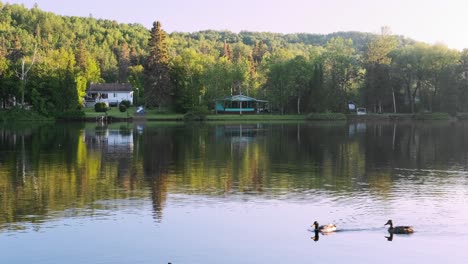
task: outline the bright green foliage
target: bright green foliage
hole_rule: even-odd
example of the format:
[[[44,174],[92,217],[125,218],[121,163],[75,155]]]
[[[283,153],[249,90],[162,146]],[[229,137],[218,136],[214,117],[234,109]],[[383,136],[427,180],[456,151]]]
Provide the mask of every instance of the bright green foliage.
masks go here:
[[[129,74],[128,81],[132,86],[134,90],[134,102],[132,103],[139,105],[143,105],[144,103],[141,99],[145,97],[144,94],[144,70],[142,65],[134,65],[136,66],[131,66],[128,68]]]
[[[20,102],[23,90],[26,103],[32,104],[34,109],[45,114],[50,114],[67,109],[74,109],[81,105],[85,90],[91,82],[112,81],[117,80],[120,58],[117,47],[129,45],[128,60],[134,59],[135,63],[139,62],[146,52],[143,47],[146,45],[149,34],[145,28],[139,25],[126,25],[107,20],[98,20],[90,18],[68,17],[59,16],[49,12],[44,12],[37,8],[27,9],[20,5],[0,4],[0,90],[1,104],[11,108],[15,101]],[[21,66],[23,59],[27,68],[31,65],[35,47],[37,52],[35,63],[24,80],[20,82],[14,71],[21,72]]]
[[[205,56],[202,56],[192,49],[187,49],[174,58],[171,65],[173,80],[175,80],[174,86],[175,88],[175,103],[177,107],[176,110],[179,112],[186,112],[201,104],[202,93],[204,92],[203,75],[205,72],[205,65],[206,63]]]
[[[248,58],[239,58],[233,65],[233,77],[234,81],[233,92],[235,94],[243,94],[249,96],[254,96],[256,92],[254,86],[251,87],[251,74],[250,72],[251,66]]]
[[[378,35],[356,32],[342,32],[325,35],[315,34],[292,34],[216,31],[210,30],[191,33],[165,33],[157,21],[150,31],[139,24],[120,24],[115,21],[101,19],[59,16],[36,8],[28,9],[21,5],[0,3],[0,107],[12,107],[15,102],[20,102],[23,93],[25,102],[41,113],[51,115],[61,111],[73,111],[81,106],[85,91],[91,82],[130,82],[134,88],[134,103],[147,105],[152,107],[161,106],[183,112],[199,107],[213,108],[215,99],[235,94],[242,94],[270,101],[271,109],[285,114],[332,111],[345,113],[347,102],[351,100],[373,112],[394,112],[445,111],[453,114],[458,111],[468,111],[468,51],[459,52],[442,45],[430,45],[387,34]],[[14,74],[21,69],[22,60],[28,67],[32,62],[36,50],[36,61],[23,82]]]
[[[144,77],[143,73],[144,69],[142,65],[137,65],[133,66],[130,66],[128,70],[129,70],[129,76],[128,80],[131,85],[132,83],[132,86],[140,89],[140,97],[144,87]]]
[[[380,64],[385,65],[389,65],[391,62],[391,58],[389,55],[392,51],[396,49],[398,45],[398,41],[395,36],[389,35],[385,30],[385,28],[382,29],[382,34],[377,37],[377,38],[373,40],[368,43],[367,48],[364,54],[364,58],[365,64],[369,64],[378,65]]]
[[[293,73],[289,65],[290,58],[293,54],[289,54],[287,51],[281,50],[277,53],[275,53],[269,59],[272,63],[270,64],[269,71],[268,80],[266,84],[266,90],[270,101],[274,109],[280,111],[282,115],[287,112],[286,110],[289,100],[292,95],[291,84],[293,77],[292,78]]]
[[[367,48],[364,54],[364,58],[363,63],[366,70],[365,75],[364,93],[365,97],[365,101],[367,105],[372,105],[375,111],[381,112],[384,106],[392,105],[395,113],[396,111],[396,106],[394,101],[395,95],[395,90],[399,88],[393,86],[391,75],[391,69],[390,65],[392,61],[390,53],[396,49],[398,45],[397,39],[393,36],[387,34],[383,28],[382,30],[382,34],[368,44]]]
[[[32,101],[34,108],[44,114],[51,114],[55,112],[70,110],[74,110],[80,106],[81,98],[79,98],[75,80],[75,57],[71,50],[62,49],[47,51],[42,59],[35,65],[34,70],[32,70],[28,79],[27,94],[26,101]]]
[[[340,112],[344,111],[348,101],[352,98],[352,93],[360,87],[355,84],[358,84],[361,72],[356,52],[351,39],[345,39],[338,37],[330,40],[325,47],[324,58],[324,66],[325,84],[327,91],[326,99],[329,104],[332,111]]]
[[[441,103],[443,100],[441,96],[444,88],[450,89],[454,86],[452,85],[441,87],[441,82],[442,74],[447,73],[448,68],[458,63],[460,59],[459,53],[455,50],[451,50],[446,46],[441,44],[437,44],[429,47],[422,59],[423,64],[426,74],[427,86],[423,91],[423,99],[426,107],[425,108],[431,111],[440,111],[441,107]]]
[[[222,56],[206,66],[206,70],[203,76],[203,82],[204,86],[203,95],[203,102],[207,103],[209,107],[213,107],[215,98],[217,99],[232,95],[243,94],[250,96],[256,94],[255,87],[248,85],[251,83],[250,66],[249,62],[247,58],[239,58],[238,60],[231,62],[226,56]]]
[[[0,107],[2,107],[7,103],[5,102],[9,99],[10,95],[14,93],[14,85],[12,77],[13,76],[13,72],[10,65],[11,61],[5,56],[7,56],[7,52],[6,47],[0,46]]]
[[[78,68],[78,72],[76,75],[76,84],[78,95],[79,101],[81,104],[81,98],[83,98],[87,89],[91,83],[97,83],[102,81],[101,76],[99,65],[97,63],[93,58],[87,57],[84,62],[84,66]]]
[[[320,109],[320,102],[313,96],[320,94],[320,90],[323,84],[323,67],[316,56],[310,59],[300,56],[296,56],[295,58],[277,62],[270,69],[268,79],[269,81],[266,86],[269,95],[269,99],[274,109],[279,110],[282,114],[294,112],[300,114],[306,111],[316,111]]]
[[[442,75],[447,73],[448,69],[455,67],[461,70],[463,60],[460,61],[460,55],[457,51],[448,49],[447,47],[439,44],[433,46],[422,43],[418,43],[397,50],[394,55],[392,66],[393,77],[398,84],[404,88],[403,95],[409,103],[409,111],[414,113],[419,110],[430,110],[428,111],[440,110],[442,105],[446,104],[444,101],[448,98],[442,97],[446,91],[450,94],[462,94],[453,86],[462,86],[466,81],[467,76],[463,76],[454,84],[449,84],[450,87],[446,86],[442,86]],[[445,85],[450,82],[445,81]]]

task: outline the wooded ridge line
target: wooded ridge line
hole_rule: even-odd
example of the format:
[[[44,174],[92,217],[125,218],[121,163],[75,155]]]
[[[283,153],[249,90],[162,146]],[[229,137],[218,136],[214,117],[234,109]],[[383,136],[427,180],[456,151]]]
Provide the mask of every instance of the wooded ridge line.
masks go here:
[[[28,9],[21,5],[0,3],[0,92],[1,108],[10,108],[16,105],[26,106],[45,116],[55,116],[65,112],[82,111],[85,92],[91,83],[130,83],[135,90],[133,103],[172,112],[209,111],[214,108],[214,101],[225,96],[240,94],[268,101],[271,111],[283,114],[305,114],[315,112],[330,112],[347,113],[349,101],[370,112],[405,113],[430,112],[445,112],[453,115],[468,110],[468,51],[453,50],[441,44],[431,45],[391,34],[387,28],[383,28],[381,34],[354,32],[339,32],[326,35],[301,33],[287,34],[243,31],[239,33],[209,30],[191,33],[174,32],[168,35],[160,22],[155,22],[150,30],[138,24],[120,24],[115,21],[85,17],[66,17],[43,11],[36,7]]]

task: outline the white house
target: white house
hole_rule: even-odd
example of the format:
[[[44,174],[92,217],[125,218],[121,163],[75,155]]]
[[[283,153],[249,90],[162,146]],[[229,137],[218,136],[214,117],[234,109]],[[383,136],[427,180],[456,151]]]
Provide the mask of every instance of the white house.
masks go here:
[[[92,83],[86,92],[85,100],[86,106],[94,106],[95,103],[99,102],[103,102],[107,103],[111,106],[117,106],[121,101],[126,100],[130,101],[131,104],[133,104],[133,89],[131,84],[125,83]]]

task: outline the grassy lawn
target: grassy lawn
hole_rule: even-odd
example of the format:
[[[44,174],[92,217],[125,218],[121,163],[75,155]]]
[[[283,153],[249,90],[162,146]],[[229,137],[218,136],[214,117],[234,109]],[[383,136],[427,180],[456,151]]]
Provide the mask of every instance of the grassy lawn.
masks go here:
[[[294,120],[305,120],[306,115],[283,115],[269,114],[247,115],[243,115],[235,114],[231,115],[225,114],[220,114],[216,115],[207,115],[207,121],[271,121]],[[167,121],[183,120],[183,114],[171,113],[162,113],[156,110],[147,110],[144,116],[146,120],[153,121],[160,121],[169,120]],[[123,113],[119,111],[118,107],[112,107],[106,114],[111,117],[122,118],[133,117],[135,113],[135,107],[131,106],[127,111]],[[84,111],[87,118],[92,118],[99,117],[105,115],[105,113],[99,112],[95,112],[93,108],[85,108]]]
[[[207,118],[208,121],[231,121],[229,120],[238,121],[261,121],[266,120],[264,121],[285,120],[305,120],[306,115],[286,115],[264,114],[260,114],[254,115],[256,114],[248,115],[235,115],[220,114],[216,115],[208,115]]]
[[[315,113],[314,114],[304,115],[290,115],[268,114],[249,114],[245,115],[233,114],[211,114],[206,117],[206,121],[241,121],[245,122],[254,121],[293,121],[316,120],[336,120],[341,119],[346,120],[346,116],[343,114]],[[447,114],[433,113],[431,114],[420,114],[413,118],[413,114],[369,114],[361,116],[348,116],[348,119],[361,119],[374,120],[376,119],[387,120],[391,117],[395,118],[402,117],[419,120],[446,120],[448,115]],[[151,121],[182,121],[185,114],[158,112],[160,111],[156,110],[146,110],[145,114],[141,116],[144,120]],[[117,107],[113,107],[107,112],[107,116],[117,118],[131,118],[135,116],[136,107],[132,106],[125,112],[121,113]],[[94,108],[85,108],[84,110],[86,118],[94,118],[106,115],[102,112],[95,112]],[[464,115],[459,119],[468,119]],[[341,116],[344,118],[336,118],[336,116]]]
[[[312,113],[314,114],[302,115],[290,115],[268,114],[249,114],[245,115],[233,114],[211,114],[206,117],[206,121],[221,122],[255,122],[259,121],[274,122],[314,120],[352,120],[356,119],[371,120],[384,120],[397,119],[420,120],[449,120],[448,115],[444,113],[418,114],[392,114],[394,113],[378,114],[369,113],[366,115],[361,116],[330,113]],[[159,111],[155,109],[153,110],[146,110],[145,115],[140,116],[143,120],[152,121],[175,122],[183,120],[184,114],[159,112]],[[134,117],[136,108],[133,106],[123,113],[119,111],[118,107],[112,107],[107,113],[108,116],[118,118],[130,118]],[[84,110],[86,118],[93,118],[105,115],[105,113],[95,112],[93,108],[85,108]],[[461,113],[457,116],[459,120],[468,120],[468,113]]]
[[[155,110],[147,110],[144,117],[149,120],[182,120],[184,114],[164,113],[160,113]],[[107,112],[107,116],[119,118],[123,118],[132,117],[135,115],[136,107],[132,106],[126,110],[128,111],[121,113],[117,107],[113,107]],[[100,117],[106,114],[102,112],[95,112],[94,108],[84,108],[84,111],[87,118],[91,118]]]
[[[446,120],[448,115],[446,114],[443,115],[438,113],[428,114],[419,114],[415,118],[413,114],[374,114],[370,113],[366,115],[360,116],[348,115],[328,113],[312,113],[314,114],[302,115],[290,115],[268,114],[249,114],[245,115],[233,114],[211,114],[206,117],[206,121],[241,121],[246,122],[253,121],[294,121],[315,120],[362,119],[373,120],[377,119],[386,120],[390,118],[402,118],[432,120],[437,120],[441,119]],[[144,120],[151,121],[162,121],[166,122],[173,121],[182,121],[185,114],[160,112],[156,109],[152,110],[146,110],[145,114],[141,116]],[[136,107],[132,106],[125,112],[121,113],[117,107],[111,107],[106,116],[118,118],[131,118],[135,116]],[[105,115],[105,113],[99,112],[95,112],[94,108],[85,108],[84,110],[86,118],[93,118]],[[466,120],[468,115],[468,113],[464,115],[460,115],[459,119]],[[335,118],[339,115],[344,118]]]
[[[149,120],[182,120],[184,115],[183,114],[173,113],[162,113],[157,110],[146,110],[146,112],[144,116]]]
[[[107,111],[107,115],[110,116],[118,118],[123,118],[132,117],[134,112],[135,112],[135,108],[133,106],[129,108],[128,107],[127,112],[123,112],[123,113],[119,111],[118,107],[114,107],[110,108],[111,109]],[[95,112],[94,108],[90,107],[88,108],[84,108],[85,116],[88,118],[99,117],[105,115],[105,113],[101,112]]]
[[[305,120],[305,115],[273,115],[269,114],[261,115],[227,115],[225,114],[221,115],[217,115],[213,114],[207,116],[206,120],[209,121],[281,121],[288,120],[292,121],[301,120]],[[160,113],[156,111],[148,111],[145,115],[146,119],[150,121],[153,120],[161,121],[165,120],[172,121],[176,120],[178,121],[182,121],[184,116],[183,114],[169,113]]]

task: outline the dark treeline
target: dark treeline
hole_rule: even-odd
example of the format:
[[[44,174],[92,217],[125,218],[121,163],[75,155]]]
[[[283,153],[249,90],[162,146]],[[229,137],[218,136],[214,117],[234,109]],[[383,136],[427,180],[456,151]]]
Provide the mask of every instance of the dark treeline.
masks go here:
[[[26,103],[42,114],[52,115],[58,112],[79,110],[87,87],[92,82],[128,82],[138,89],[139,101],[150,107],[159,107],[183,113],[200,107],[213,108],[214,99],[240,93],[269,101],[272,109],[281,113],[345,112],[349,100],[374,112],[401,112],[440,111],[452,113],[466,111],[468,107],[468,51],[452,50],[441,44],[431,45],[392,35],[384,27],[381,34],[353,32],[342,32],[325,35],[313,34],[292,34],[214,31],[203,31],[192,33],[165,33],[160,23],[155,22],[151,31],[139,24],[120,24],[115,21],[82,17],[65,17],[41,10],[36,6],[29,10],[21,5],[0,3],[0,95],[1,107]]]

